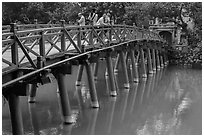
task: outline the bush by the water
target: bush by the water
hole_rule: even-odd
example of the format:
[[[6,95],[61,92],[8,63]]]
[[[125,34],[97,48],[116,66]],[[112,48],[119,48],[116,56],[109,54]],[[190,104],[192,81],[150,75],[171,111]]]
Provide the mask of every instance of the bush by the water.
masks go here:
[[[177,50],[170,50],[169,53],[169,58],[171,63],[174,64],[185,64],[183,65],[192,64],[197,64],[201,65],[202,63],[202,47],[200,46],[198,47],[192,48],[187,51],[189,52],[185,52]]]

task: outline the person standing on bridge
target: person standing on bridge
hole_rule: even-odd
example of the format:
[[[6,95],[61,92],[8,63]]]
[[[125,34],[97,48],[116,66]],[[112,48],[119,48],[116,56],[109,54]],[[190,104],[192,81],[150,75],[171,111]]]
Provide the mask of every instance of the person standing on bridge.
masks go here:
[[[85,26],[85,17],[81,14],[83,13],[78,13],[78,16],[81,18],[77,21],[79,24],[79,26]],[[85,37],[85,32],[82,32],[82,39],[86,38]],[[82,28],[82,30],[83,30],[83,29]]]
[[[88,20],[91,22],[93,22],[93,25],[96,25],[98,19],[98,15],[96,11],[96,9],[92,9],[92,11],[89,15]]]
[[[76,22],[78,22],[80,26],[85,26],[85,17],[81,14],[83,13],[78,13],[78,16],[81,18]]]

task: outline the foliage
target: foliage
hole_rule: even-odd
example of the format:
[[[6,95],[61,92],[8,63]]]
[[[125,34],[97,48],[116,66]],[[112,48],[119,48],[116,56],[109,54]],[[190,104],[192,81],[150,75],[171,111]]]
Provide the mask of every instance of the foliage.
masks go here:
[[[139,27],[149,28],[149,20],[159,18],[164,22],[172,21],[176,23],[178,27],[182,27],[183,32],[185,33],[188,38],[189,48],[193,50],[197,48],[200,55],[202,51],[199,45],[202,41],[202,2],[2,2],[2,24],[5,25],[18,20],[22,23],[33,23],[34,19],[37,19],[39,23],[56,23],[63,19],[70,24],[75,24],[78,17],[78,13],[82,12],[86,19],[91,11],[95,8],[100,18],[103,13],[110,12],[111,14],[111,18],[116,24],[120,24],[124,21],[129,25],[135,24]],[[186,13],[192,18],[195,24],[194,28],[189,29],[188,25],[183,19],[183,17]]]

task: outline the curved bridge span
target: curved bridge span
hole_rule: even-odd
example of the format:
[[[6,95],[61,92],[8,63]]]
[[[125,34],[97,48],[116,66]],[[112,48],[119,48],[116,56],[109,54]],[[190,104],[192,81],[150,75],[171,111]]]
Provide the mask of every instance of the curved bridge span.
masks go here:
[[[124,88],[130,88],[129,80],[127,72],[127,60],[130,60],[134,82],[139,82],[138,65],[139,63],[142,71],[142,77],[146,78],[148,74],[154,73],[159,69],[165,67],[168,63],[165,48],[167,45],[159,35],[159,34],[144,29],[126,25],[96,26],[85,26],[81,27],[77,26],[66,26],[63,20],[61,22],[61,26],[42,28],[37,25],[35,29],[19,30],[17,24],[11,24],[10,31],[3,31],[2,38],[2,93],[9,103],[12,125],[13,134],[23,134],[23,127],[19,101],[19,96],[29,96],[29,102],[31,103],[35,102],[36,90],[38,84],[46,84],[51,82],[49,75],[51,73],[57,78],[63,115],[65,123],[71,123],[75,122],[72,116],[65,80],[65,76],[71,74],[73,65],[78,65],[78,73],[76,82],[76,86],[80,86],[84,67],[87,74],[91,98],[91,105],[94,109],[100,107],[98,102],[96,89],[94,80],[97,80],[98,60],[104,58],[106,61],[106,74],[109,78],[110,86],[110,96],[117,96],[117,92],[115,84],[114,73],[118,72],[118,66],[121,65],[125,81]],[[112,62],[113,58],[116,60],[114,64]],[[92,69],[91,64],[94,63],[94,68]]]

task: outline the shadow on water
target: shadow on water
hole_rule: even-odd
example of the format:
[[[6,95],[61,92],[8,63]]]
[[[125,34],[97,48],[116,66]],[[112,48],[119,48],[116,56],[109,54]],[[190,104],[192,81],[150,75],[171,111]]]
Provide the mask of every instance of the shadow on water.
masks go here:
[[[97,93],[100,105],[100,109],[94,109],[90,107],[90,96],[85,72],[82,79],[82,86],[78,87],[75,87],[75,83],[77,71],[77,67],[74,66],[72,75],[67,75],[67,86],[73,113],[77,119],[76,123],[69,125],[64,124],[60,106],[59,95],[57,91],[57,82],[53,77],[53,83],[47,85],[39,86],[37,94],[36,103],[32,104],[27,103],[27,97],[21,97],[21,102],[25,134],[46,135],[74,134],[81,135],[102,135],[135,134],[143,135],[146,134],[165,134],[169,135],[180,134],[202,134],[202,80],[201,71],[186,68],[171,66],[161,70],[154,74],[150,75],[145,79],[140,79],[139,83],[131,83],[131,88],[127,90],[123,88],[123,75],[120,70],[115,77],[118,96],[113,98],[109,96],[110,89],[109,78],[105,76],[105,66],[103,61],[100,62],[100,70],[98,73],[98,79],[96,82]],[[2,130],[3,134],[11,134],[11,126],[8,105],[7,103],[2,105]]]

